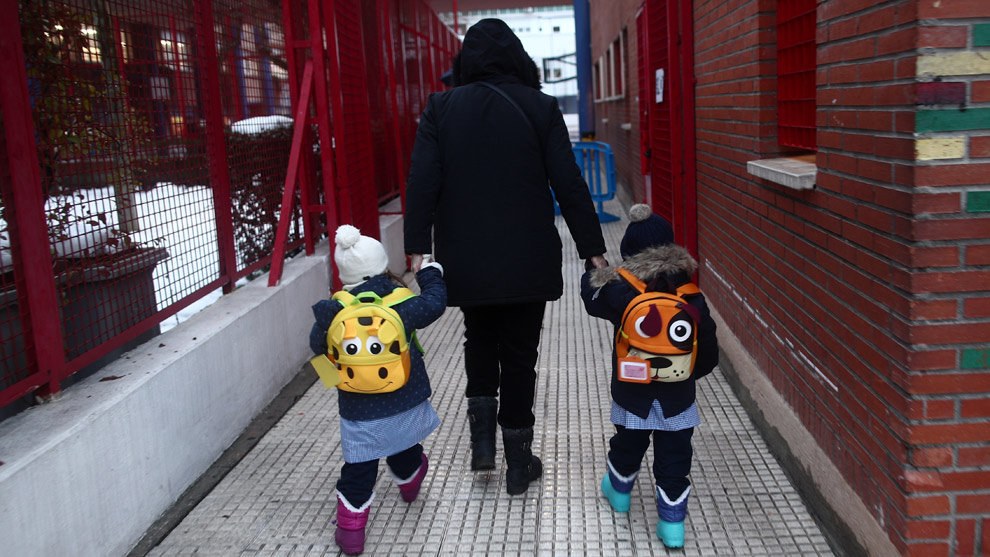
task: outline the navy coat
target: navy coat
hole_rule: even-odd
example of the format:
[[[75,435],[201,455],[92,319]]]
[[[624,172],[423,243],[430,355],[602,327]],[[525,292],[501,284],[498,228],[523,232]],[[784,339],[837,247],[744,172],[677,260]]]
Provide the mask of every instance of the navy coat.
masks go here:
[[[392,392],[379,394],[362,394],[337,389],[340,416],[348,420],[359,421],[381,418],[394,415],[414,407],[430,397],[432,392],[421,351],[410,341],[411,368],[409,380],[404,386]],[[440,318],[446,309],[446,288],[441,272],[435,267],[426,267],[415,275],[422,293],[392,307],[401,319],[406,330],[407,340],[411,340],[413,331],[426,326]],[[313,306],[315,321],[310,334],[310,345],[315,354],[326,354],[328,349],[326,341],[326,334],[334,317],[343,307],[336,299],[322,300]],[[377,275],[350,290],[351,294],[372,291],[381,296],[391,293],[397,286],[384,275]]]
[[[671,417],[681,413],[696,401],[696,380],[710,373],[718,363],[718,348],[715,323],[703,295],[699,294],[684,299],[698,309],[701,317],[696,338],[698,347],[693,373],[684,382],[654,382],[643,384],[618,381],[617,360],[614,343],[612,349],[612,369],[611,392],[613,400],[625,409],[643,419],[648,415],[654,400],[659,402],[665,417]],[[613,325],[613,340],[626,306],[639,292],[621,278],[613,267],[588,271],[582,276],[581,296],[589,315],[609,320]],[[618,265],[648,284],[658,277],[662,277],[660,284],[666,283],[671,291],[688,282],[697,265],[685,248],[672,244],[647,249],[626,259]]]

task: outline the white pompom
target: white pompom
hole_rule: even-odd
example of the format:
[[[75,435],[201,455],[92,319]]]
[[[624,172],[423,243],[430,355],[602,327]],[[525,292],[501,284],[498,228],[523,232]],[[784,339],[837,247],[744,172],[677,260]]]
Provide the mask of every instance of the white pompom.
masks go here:
[[[636,204],[629,208],[629,218],[630,222],[638,222],[646,220],[653,213],[648,204]]]
[[[337,245],[344,249],[352,248],[360,239],[361,235],[359,229],[351,225],[342,225],[336,230],[335,241]]]

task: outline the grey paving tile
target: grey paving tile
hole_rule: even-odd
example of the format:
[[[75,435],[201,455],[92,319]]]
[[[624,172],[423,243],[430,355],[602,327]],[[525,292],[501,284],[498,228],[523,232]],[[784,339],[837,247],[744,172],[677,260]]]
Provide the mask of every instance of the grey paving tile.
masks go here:
[[[702,425],[695,433],[695,453],[685,549],[671,552],[655,537],[656,514],[651,473],[651,450],[646,456],[629,513],[615,514],[598,492],[612,426],[608,423],[610,331],[607,323],[586,316],[578,295],[578,281],[583,268],[570,247],[565,249],[565,297],[548,306],[538,365],[537,426],[533,447],[545,464],[544,476],[523,496],[509,498],[504,488],[504,463],[491,473],[473,473],[468,469],[469,448],[461,346],[463,326],[460,312],[451,308],[440,321],[420,333],[434,390],[433,401],[443,424],[424,444],[432,464],[417,502],[404,504],[382,463],[367,533],[366,555],[585,555],[646,556],[832,555],[826,540],[717,369],[698,386]],[[335,521],[335,482],[341,466],[336,395],[317,382],[151,554],[157,556],[188,555],[303,556],[339,555],[333,540]],[[603,225],[612,258],[618,258],[618,244],[626,222]],[[566,229],[557,219],[565,246],[571,245]],[[605,207],[615,215],[623,212],[613,201]]]

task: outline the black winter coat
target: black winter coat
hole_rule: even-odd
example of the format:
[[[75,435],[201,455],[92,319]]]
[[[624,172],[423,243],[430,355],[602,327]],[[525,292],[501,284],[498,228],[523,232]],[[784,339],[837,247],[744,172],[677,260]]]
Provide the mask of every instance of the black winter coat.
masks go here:
[[[534,84],[535,66],[517,39],[503,22],[494,19],[481,21],[469,30],[455,66],[455,79],[462,84],[448,91],[432,94],[420,119],[408,178],[405,221],[405,252],[431,254],[444,266],[449,306],[469,306],[556,300],[562,295],[562,244],[554,222],[554,196],[583,260],[604,253],[606,249],[590,193],[573,156],[568,133],[556,99],[540,92],[538,78]],[[505,97],[476,81],[485,81],[499,86],[520,105],[525,117]]]

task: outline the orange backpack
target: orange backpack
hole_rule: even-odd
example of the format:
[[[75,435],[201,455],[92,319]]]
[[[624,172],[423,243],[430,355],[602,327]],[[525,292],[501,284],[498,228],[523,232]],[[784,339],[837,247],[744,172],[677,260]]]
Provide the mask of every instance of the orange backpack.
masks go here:
[[[678,286],[675,293],[650,291],[648,285],[628,271],[620,268],[618,274],[640,293],[625,308],[615,339],[619,381],[640,383],[661,382],[677,382],[686,380],[692,372],[697,353],[696,333],[700,315],[697,309],[686,301],[684,297],[699,294],[701,290],[692,282]]]

